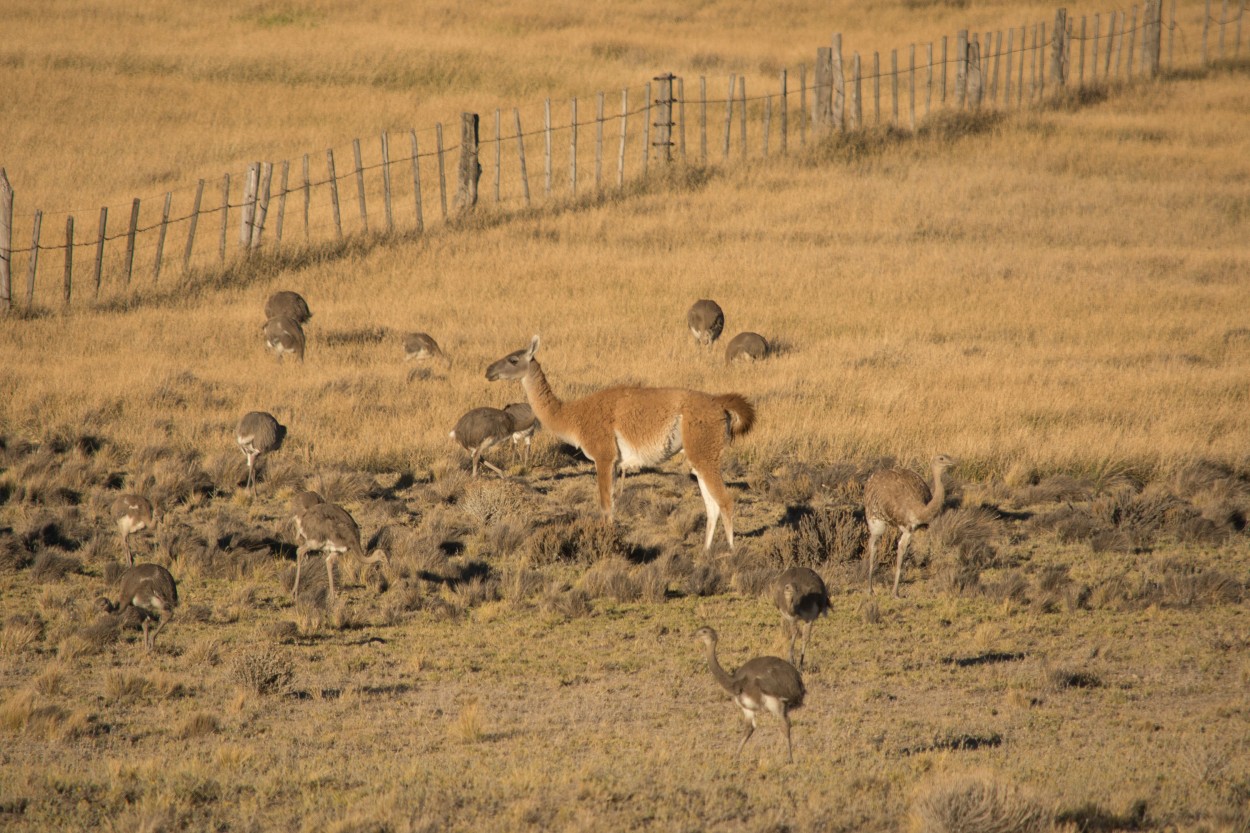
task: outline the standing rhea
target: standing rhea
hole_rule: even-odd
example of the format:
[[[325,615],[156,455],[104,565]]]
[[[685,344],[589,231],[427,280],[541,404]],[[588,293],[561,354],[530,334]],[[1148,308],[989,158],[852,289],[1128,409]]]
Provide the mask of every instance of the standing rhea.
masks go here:
[[[530,405],[525,402],[507,404],[503,410],[513,421],[512,445],[514,462],[516,457],[518,443],[524,441],[524,450],[522,460],[523,467],[527,469],[532,437],[539,426],[538,422]]]
[[[264,310],[267,319],[278,317],[289,317],[302,326],[313,316],[304,298],[296,292],[283,290],[274,293],[267,299]]]
[[[805,694],[805,689],[799,672],[792,664],[776,657],[767,656],[751,659],[731,675],[722,668],[716,657],[717,632],[709,627],[702,627],[695,634],[706,646],[708,664],[714,678],[732,697],[744,714],[745,730],[737,749],[739,754],[756,728],[756,719],[759,712],[767,711],[782,721],[782,731],[786,741],[788,761],[793,762],[789,712],[802,706]]]
[[[709,346],[719,338],[724,326],[724,315],[722,309],[714,300],[702,299],[695,302],[687,312],[687,323],[697,341],[704,346]]]
[[[304,358],[306,340],[302,327],[295,319],[285,316],[276,316],[269,319],[263,327],[267,349],[280,360],[286,355],[294,355],[301,363]]]
[[[783,630],[789,641],[790,663],[795,664],[795,642],[802,631],[802,641],[797,663],[797,668],[802,669],[812,627],[816,619],[827,613],[830,603],[825,584],[819,574],[809,568],[793,567],[781,573],[773,583],[773,601],[780,611],[783,619]]]
[[[120,601],[116,604],[103,597],[98,600],[100,607],[107,613],[122,615],[132,606],[140,613],[146,651],[151,651],[156,637],[173,616],[179,601],[175,580],[166,568],[155,564],[140,564],[129,568],[122,574],[120,582]],[[149,631],[151,619],[159,620],[154,632]]]
[[[154,511],[151,502],[145,497],[135,494],[122,494],[114,500],[111,506],[111,513],[121,536],[121,541],[128,563],[133,566],[134,558],[128,543],[128,536],[133,533],[152,528],[154,520]]]
[[[868,590],[873,593],[873,576],[877,543],[889,525],[897,527],[900,533],[898,544],[892,596],[897,597],[903,561],[914,531],[932,522],[943,509],[945,498],[944,472],[956,463],[953,459],[940,453],[931,460],[933,483],[932,490],[916,472],[901,468],[879,469],[869,477],[864,490],[864,508],[870,536],[868,548]]]
[[[404,336],[403,343],[406,361],[427,361],[435,359],[450,367],[451,361],[434,338],[425,332],[413,332]]]
[[[293,598],[298,598],[299,584],[303,558],[310,551],[320,551],[324,553],[329,587],[329,598],[332,603],[336,594],[334,579],[334,565],[340,555],[346,553],[352,554],[367,566],[377,562],[388,563],[389,559],[384,551],[378,549],[367,557],[362,546],[359,527],[350,514],[340,507],[331,503],[322,502],[314,504],[302,513],[297,525],[305,540],[297,550],[297,559],[296,573],[292,592]]]
[[[565,403],[554,394],[535,355],[540,339],[535,334],[529,347],[514,352],[488,366],[485,374],[489,380],[520,380],[535,416],[551,434],[580,448],[595,465],[600,505],[608,522],[612,520],[615,478],[622,470],[660,464],[682,450],[697,479],[708,518],[704,549],[711,549],[717,520],[723,515],[728,546],[733,549],[733,500],[721,477],[720,462],[725,447],[736,437],[746,434],[754,424],[755,410],[739,393],[714,395],[688,389],[668,388],[611,387]]]
[[[770,352],[770,346],[764,337],[754,332],[747,331],[738,334],[732,338],[726,348],[725,356],[726,364],[741,360],[752,361],[766,359]]]
[[[240,420],[236,430],[236,442],[247,458],[248,472],[248,486],[255,498],[255,469],[259,462],[259,458],[280,448],[288,431],[270,413],[258,411],[247,412]]]
[[[496,466],[483,458],[484,453],[495,446],[512,438],[514,431],[514,420],[505,410],[489,407],[479,407],[468,412],[461,417],[449,435],[466,451],[471,455],[472,476],[476,478],[479,461],[501,477],[505,477],[504,472]]]

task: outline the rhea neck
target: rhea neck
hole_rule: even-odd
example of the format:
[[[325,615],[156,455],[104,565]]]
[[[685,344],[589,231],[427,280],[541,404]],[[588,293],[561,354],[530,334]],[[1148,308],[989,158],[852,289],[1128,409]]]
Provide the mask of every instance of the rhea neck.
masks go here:
[[[932,521],[940,512],[943,507],[945,499],[945,487],[943,477],[944,466],[936,463],[932,467],[933,485],[931,491],[931,498],[924,508],[921,514],[924,522]]]
[[[736,694],[732,679],[719,663],[716,653],[716,645],[714,641],[708,641],[706,645],[707,656],[709,667],[714,678],[725,690],[732,694]]]

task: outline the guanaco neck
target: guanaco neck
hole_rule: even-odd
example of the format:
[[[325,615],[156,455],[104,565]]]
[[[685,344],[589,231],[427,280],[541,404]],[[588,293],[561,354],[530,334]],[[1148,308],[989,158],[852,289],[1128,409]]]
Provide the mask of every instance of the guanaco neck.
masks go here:
[[[716,646],[714,642],[709,642],[706,646],[709,667],[714,678],[728,693],[735,694],[733,682],[729,674],[723,669],[718,660],[716,654]]]
[[[531,359],[527,373],[522,379],[522,386],[535,416],[544,428],[556,435],[567,438],[569,433],[563,419],[564,402],[553,392],[539,363]]]
[[[927,523],[933,520],[941,511],[944,505],[945,497],[945,488],[942,475],[944,468],[940,465],[934,464],[932,468],[933,484],[931,491],[931,498],[924,508],[921,514],[922,522]]]

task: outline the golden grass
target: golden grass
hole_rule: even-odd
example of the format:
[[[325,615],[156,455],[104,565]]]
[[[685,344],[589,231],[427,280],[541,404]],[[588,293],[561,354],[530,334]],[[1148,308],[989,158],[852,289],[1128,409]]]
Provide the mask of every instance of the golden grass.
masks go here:
[[[483,202],[478,219],[417,238],[362,238],[285,259],[265,255],[175,292],[140,278],[132,294],[58,313],[55,282],[41,291],[37,313],[0,326],[0,737],[0,825],[22,831],[73,829],[578,830],[863,830],[999,828],[1241,830],[1246,826],[1247,544],[1246,292],[1250,111],[1245,65],[1236,63],[999,117],[940,116],[916,135],[884,130],[790,147],[788,158],[658,173],[628,189],[520,213]],[[238,170],[251,159],[288,157],[495,107],[539,105],[637,85],[662,68],[715,81],[746,73],[753,92],[811,56],[837,22],[851,50],[884,49],[949,33],[1050,19],[1050,7],[906,2],[893,6],[499,4],[470,14],[451,6],[226,3],[204,9],[5,4],[0,54],[13,113],[0,127],[21,209],[94,211]],[[448,431],[465,409],[520,400],[518,387],[486,383],[481,369],[537,333],[554,387],[573,397],[619,381],[741,392],[758,406],[760,425],[725,457],[738,508],[739,549],[701,554],[702,507],[680,461],[626,479],[614,529],[598,524],[590,472],[540,433],[529,471],[472,481]],[[728,667],[778,646],[779,615],[760,591],[780,566],[815,566],[835,595],[808,648],[808,703],[794,716],[795,765],[788,767],[773,720],[737,758],[738,711],[711,678],[692,633],[706,623],[722,631]],[[940,450],[959,458],[952,511],[915,541],[901,600],[864,594],[859,486],[882,460],[916,464]],[[96,614],[94,597],[114,594],[120,553],[106,498],[125,487],[154,495],[162,518],[135,550],[175,572],[183,603],[149,655],[134,623]],[[366,546],[391,553],[386,570],[342,569],[338,603],[325,607],[323,563],[306,561],[309,594],[290,600],[294,548],[287,501],[298,488],[318,488],[358,518]],[[727,334],[756,329],[781,349],[766,362],[727,368],[719,350],[698,351],[683,325],[686,306],[711,295],[728,311]],[[262,301],[279,287],[303,292],[313,309],[306,363],[278,365],[262,352]],[[268,408],[291,430],[286,446],[266,461],[254,502],[231,433],[241,413]],[[449,370],[411,375],[399,339],[417,328],[435,334],[455,360]]]

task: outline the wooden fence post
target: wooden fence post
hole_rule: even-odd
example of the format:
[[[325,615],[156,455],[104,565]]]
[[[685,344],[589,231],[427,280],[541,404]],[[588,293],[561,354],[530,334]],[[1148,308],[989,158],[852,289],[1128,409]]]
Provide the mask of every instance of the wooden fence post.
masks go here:
[[[787,81],[787,70],[783,69],[780,72],[780,88],[779,95],[780,101],[779,124],[779,150],[781,155],[786,155],[788,140],[788,104]]]
[[[1080,43],[1080,50],[1078,62],[1078,87],[1084,87],[1085,68],[1087,19],[1085,15],[1081,16],[1079,41]]]
[[[1011,98],[1014,51],[1014,27],[1007,30],[1006,58],[1005,64],[1003,104],[1005,109],[1009,109],[1011,104]]]
[[[339,196],[333,150],[327,148],[328,183],[329,182],[332,213],[337,239],[342,240],[343,236]]]
[[[819,47],[817,51],[814,82],[813,125],[819,135],[830,131],[833,123],[832,92],[833,59],[831,47]]]
[[[577,192],[577,149],[578,131],[577,104],[579,100],[575,97],[571,99],[570,113],[570,192],[575,196]]]
[[[832,47],[832,68],[831,77],[833,97],[832,122],[835,129],[841,132],[846,130],[845,101],[845,72],[842,54],[842,33],[834,33]]]
[[[891,81],[892,103],[892,126],[899,127],[899,89],[898,66],[898,54],[897,49],[891,49]]]
[[[881,77],[880,55],[878,51],[874,51],[873,56],[873,84],[874,106],[874,125],[879,126],[881,121],[880,85]]]
[[[389,146],[389,134],[384,130],[380,136],[381,165],[383,185],[384,209],[386,220],[387,233],[392,233],[394,229],[394,222],[392,202],[392,187]],[[278,221],[276,230],[278,242],[281,238],[282,206],[284,201],[286,172],[284,163],[282,188],[284,193],[280,199]]]
[[[1148,78],[1156,78],[1160,70],[1161,35],[1162,19],[1162,0],[1146,0],[1145,23],[1143,50],[1143,61]]]
[[[738,80],[740,108],[739,119],[740,126],[741,152],[741,158],[746,159],[748,155],[747,134],[747,100],[745,75],[741,75]]]
[[[707,92],[706,77],[701,75],[700,80],[700,160],[701,164],[706,164],[708,160],[707,121]]]
[[[68,215],[66,225],[66,241],[64,267],[63,304],[67,307],[71,304],[72,282],[72,270],[74,239],[74,216]]]
[[[625,166],[625,157],[627,145],[628,92],[628,88],[623,88],[621,99],[621,113],[620,136],[618,155],[618,187],[623,187]],[[704,140],[704,155],[706,158],[706,134]]]
[[[544,125],[545,147],[545,194],[550,196],[553,186],[553,162],[551,101],[548,97],[544,103]]]
[[[732,73],[729,77],[729,87],[726,102],[726,114],[724,131],[723,152],[724,159],[728,161],[730,150],[730,141],[731,137],[733,108],[736,86],[736,75]]]
[[[278,202],[278,208],[275,226],[275,244],[280,246],[283,235],[285,209],[288,191],[290,160],[283,160],[280,180]],[[387,182],[389,188],[389,178]]]
[[[246,172],[243,202],[241,209],[241,223],[239,231],[239,246],[247,253],[254,235],[254,225],[259,182],[260,166],[259,161],[249,164]]]
[[[940,103],[944,106],[947,99],[947,85],[948,43],[948,36],[943,35],[941,42],[941,70],[940,93]]]
[[[368,228],[364,175],[361,152],[361,144],[359,139],[355,138],[352,143],[353,151],[354,173],[358,194],[358,202],[362,229],[367,232]]]
[[[1128,44],[1126,66],[1126,74],[1131,79],[1133,75],[1133,69],[1137,28],[1137,7],[1133,5],[1129,28],[1126,30],[1128,34]]]
[[[679,123],[679,154],[683,164],[686,160],[686,120],[684,86],[684,78],[678,76],[677,81],[677,96],[679,112],[677,120]]]
[[[1123,56],[1123,45],[1126,27],[1126,16],[1124,12],[1120,12],[1117,16],[1115,59],[1115,75],[1118,80],[1120,76]]]
[[[984,76],[982,66],[979,36],[974,32],[967,46],[966,63],[966,84],[967,106],[971,109],[979,109],[981,102],[984,85],[983,80]]]
[[[596,142],[595,165],[595,189],[600,191],[602,183],[602,169],[604,142],[605,102],[605,95],[602,91],[597,94],[596,111]]]
[[[219,238],[219,259],[221,263],[225,262],[226,254],[229,211],[230,174],[226,173],[223,177],[222,202],[222,217]],[[127,271],[127,285],[128,287],[129,274]]]
[[[36,210],[34,217],[31,251],[31,258],[28,264],[26,302],[26,307],[29,311],[33,306],[36,275],[39,251],[42,219],[43,214],[41,210]]]
[[[265,162],[261,164],[260,179],[257,201],[257,212],[254,218],[253,228],[252,247],[259,247],[266,223],[267,214],[270,201],[272,180],[273,166],[271,162]]]
[[[458,169],[458,185],[454,204],[460,216],[473,211],[478,201],[479,185],[481,170],[479,156],[480,118],[477,113],[462,113],[460,151],[460,157]]]
[[[309,241],[310,233],[310,216],[311,194],[310,163],[310,159],[309,154],[304,154],[302,158],[302,167],[303,183],[302,187],[303,197],[303,224],[305,235],[305,242]],[[414,153],[414,166],[415,164],[415,151]]]
[[[1024,82],[1024,71],[1027,29],[1027,25],[1021,25],[1020,58],[1017,70],[1017,106],[1021,108],[1023,104]]]
[[[494,194],[496,205],[501,201],[501,180],[502,158],[501,109],[496,107],[494,124],[495,128],[495,161]]]
[[[1066,40],[1068,27],[1067,20],[1067,9],[1061,7],[1056,12],[1055,21],[1052,34],[1051,55],[1051,78],[1060,89],[1066,85],[1068,72],[1067,59],[1067,44]]]
[[[14,192],[8,179],[6,170],[0,167],[0,313],[8,313],[12,307],[11,290],[11,271]]]
[[[129,289],[133,268],[137,230],[140,211],[140,199],[136,197],[133,201],[127,239],[127,244],[125,268],[125,288]],[[224,240],[224,228],[223,230],[223,242]]]
[[[193,251],[194,239],[199,217],[205,181],[200,178],[197,188],[189,221],[188,235],[183,257],[183,270],[184,276],[189,270]]]
[[[648,169],[651,147],[650,130],[652,122],[652,87],[650,81],[644,85],[644,112],[642,154],[642,175],[646,177]]]
[[[422,195],[419,159],[419,146],[418,139],[415,129],[410,129],[410,141],[412,164],[413,189],[414,193],[416,229],[419,235],[424,232],[424,227]]]
[[[852,84],[851,113],[855,129],[861,129],[863,125],[862,98],[862,83],[861,60],[859,53],[855,51],[852,62]]]
[[[1228,0],[1222,0],[1219,23],[1218,40],[1218,55],[1220,60],[1223,60],[1225,56],[1225,35],[1226,25],[1228,18]]]
[[[1170,70],[1174,67],[1174,42],[1176,27],[1176,14],[1177,0],[1171,0],[1170,8],[1168,34],[1168,66]]]
[[[807,70],[805,64],[800,64],[800,117],[799,121],[800,129],[800,144],[805,146],[806,142],[808,122],[807,111]]]
[[[98,300],[102,282],[102,266],[106,233],[108,211],[107,206],[102,206],[100,213],[94,272],[94,295]]]
[[[444,149],[442,125],[440,121],[436,126],[436,148],[440,201],[443,221],[446,223],[448,215],[447,193]]]
[[[769,157],[772,114],[772,95],[766,95],[764,99],[763,127],[762,136],[762,154],[765,158]]]
[[[172,199],[172,192],[167,192],[164,203],[161,222],[157,239],[153,277],[153,282],[158,281],[162,265],[164,244],[166,239]]]
[[[926,62],[927,66],[925,108],[924,114],[927,119],[930,114],[932,105],[933,82],[934,76],[934,57],[933,42],[926,43]]]
[[[915,76],[916,72],[915,59],[915,44],[911,44],[909,48],[909,68],[908,72],[909,86],[909,128],[913,133],[916,128],[916,103]]]
[[[520,175],[524,198],[527,209],[531,203],[531,198],[526,165],[524,142],[519,109],[514,108],[514,114],[516,129],[519,159],[519,163]]]
[[[655,146],[659,149],[659,158],[670,164],[672,160],[672,129],[674,125],[672,112],[673,98],[673,81],[675,76],[670,73],[666,73],[653,79],[659,83],[657,100],[658,108],[656,126],[658,128]]]
[[[956,63],[955,85],[956,105],[960,110],[966,106],[967,79],[968,30],[959,30],[957,33],[955,59]]]
[[[1101,38],[1101,13],[1095,13],[1093,19],[1093,27],[1091,53],[1091,82],[1096,82],[1098,78],[1099,74],[1100,42]]]

